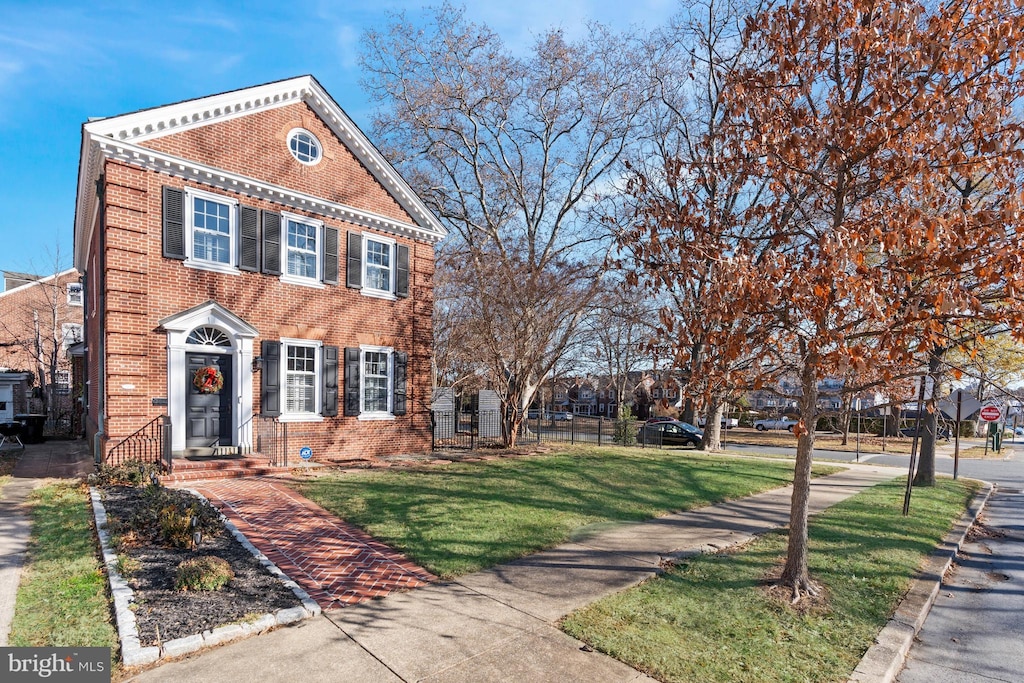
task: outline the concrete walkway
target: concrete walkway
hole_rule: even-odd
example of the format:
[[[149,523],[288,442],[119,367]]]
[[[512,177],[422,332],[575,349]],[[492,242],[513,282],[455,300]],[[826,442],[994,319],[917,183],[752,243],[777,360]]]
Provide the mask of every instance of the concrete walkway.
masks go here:
[[[329,612],[299,627],[283,629],[145,672],[130,680],[141,681],[306,681],[647,681],[651,679],[624,664],[583,646],[557,629],[555,622],[567,612],[656,575],[661,560],[739,544],[787,522],[791,489],[786,487],[732,502],[617,528],[449,583],[438,584]],[[813,481],[811,499],[812,515],[872,485],[899,475],[892,469],[873,466],[855,466],[840,473]]]
[[[14,612],[15,600],[25,556],[25,552],[31,528],[26,502],[34,489],[49,478],[73,478],[87,475],[93,469],[91,457],[84,441],[51,441],[40,444],[29,444],[21,454],[13,472],[13,478],[0,492],[0,646],[7,646]]]
[[[1004,460],[968,460],[961,463],[961,474],[994,481],[997,486],[982,515],[983,527],[964,545],[954,568],[944,579],[933,607],[909,654],[905,668],[899,676],[900,683],[948,683],[964,681],[997,681],[1014,682],[1024,680],[1024,567],[1024,463],[1017,454],[1022,450],[1018,443],[1015,450],[1008,448]]]

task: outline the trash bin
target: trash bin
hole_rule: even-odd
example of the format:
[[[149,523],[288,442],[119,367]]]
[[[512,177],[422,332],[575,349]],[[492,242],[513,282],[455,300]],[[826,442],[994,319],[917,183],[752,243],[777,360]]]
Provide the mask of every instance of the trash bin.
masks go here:
[[[21,431],[21,440],[26,443],[42,443],[44,440],[43,432],[46,419],[46,414],[19,414],[14,416],[15,420],[23,424],[23,428]]]

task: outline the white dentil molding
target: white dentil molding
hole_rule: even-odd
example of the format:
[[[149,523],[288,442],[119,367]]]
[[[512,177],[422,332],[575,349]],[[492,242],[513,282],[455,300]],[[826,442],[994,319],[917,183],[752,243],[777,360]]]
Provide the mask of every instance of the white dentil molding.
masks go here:
[[[78,232],[92,229],[86,223],[96,203],[94,183],[99,176],[102,158],[109,158],[110,143],[119,141],[121,149],[138,153],[140,143],[162,136],[220,122],[302,101],[306,102],[412,218],[418,229],[411,231],[405,226],[397,232],[435,243],[447,234],[446,229],[361,131],[312,76],[300,77],[84,123],[76,215],[76,264],[81,265],[87,239],[77,240]],[[201,167],[212,174],[232,175],[201,164],[165,155],[182,171],[187,167]],[[292,193],[284,188],[247,178],[246,181],[272,189],[273,193],[286,192],[298,197],[301,193]],[[369,212],[360,213],[378,219],[383,218]],[[101,150],[100,140],[108,144]],[[335,215],[338,209],[324,214]],[[348,206],[345,210],[358,211]]]

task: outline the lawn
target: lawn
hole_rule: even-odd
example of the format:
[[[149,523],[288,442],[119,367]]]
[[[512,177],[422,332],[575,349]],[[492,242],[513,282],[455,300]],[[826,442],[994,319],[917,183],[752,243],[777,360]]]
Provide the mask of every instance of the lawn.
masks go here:
[[[78,484],[58,483],[36,490],[30,499],[32,528],[27,557],[16,599],[15,612],[9,641],[10,646],[91,646],[116,648],[117,641],[105,592],[106,580],[96,553],[90,504],[86,490]]]
[[[722,430],[723,447],[728,448],[729,443],[740,444],[796,448],[796,438],[788,431],[775,430],[763,432],[746,428]],[[873,435],[861,434],[860,453],[876,453],[908,454],[911,450],[912,440],[904,437],[888,437],[884,440],[885,448],[882,448],[883,438]],[[850,433],[847,445],[842,445],[842,435],[820,432],[815,435],[815,449],[854,452],[858,451],[856,433]]]
[[[959,457],[967,459],[988,459],[1001,460],[1007,457],[1006,444],[1004,444],[1004,448],[1000,451],[996,451],[990,447],[986,449],[984,446],[979,446],[961,447]]]
[[[941,479],[936,487],[914,489],[911,517],[901,517],[903,485],[899,480],[881,484],[839,504],[811,520],[811,576],[826,586],[826,602],[802,613],[767,593],[765,578],[779,569],[785,554],[786,536],[776,531],[737,551],[690,558],[660,577],[600,601],[568,616],[563,622],[564,631],[662,681],[845,681],[894,609],[923,559],[961,514],[972,492],[972,484]]]
[[[792,476],[792,463],[709,456],[697,452],[579,447],[559,454],[409,469],[327,475],[293,484],[300,492],[327,509],[401,551],[434,574],[448,579],[507,561],[556,545],[610,523],[640,520],[739,497],[789,484]],[[835,468],[816,466],[818,475],[833,472]]]

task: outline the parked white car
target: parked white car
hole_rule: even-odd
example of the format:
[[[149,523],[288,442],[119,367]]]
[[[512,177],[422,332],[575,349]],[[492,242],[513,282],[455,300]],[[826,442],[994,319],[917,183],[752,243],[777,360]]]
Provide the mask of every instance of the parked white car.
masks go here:
[[[738,418],[729,418],[723,417],[721,420],[721,429],[727,429],[734,428],[738,426]],[[698,418],[698,427],[705,428],[706,418],[702,416]]]
[[[765,419],[754,421],[754,428],[760,431],[765,431],[775,429],[779,429],[793,431],[794,427],[798,421],[787,418],[775,418],[771,419]]]

